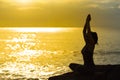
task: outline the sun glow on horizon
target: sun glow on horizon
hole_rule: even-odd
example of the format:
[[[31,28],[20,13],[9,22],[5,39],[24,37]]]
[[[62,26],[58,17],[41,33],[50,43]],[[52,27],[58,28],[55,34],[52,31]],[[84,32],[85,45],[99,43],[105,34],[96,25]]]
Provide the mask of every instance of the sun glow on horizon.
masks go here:
[[[58,32],[64,30],[61,28],[7,28],[12,31],[23,32]]]
[[[21,4],[28,4],[34,2],[31,0],[13,0],[14,3]]]
[[[26,4],[24,3],[28,3],[32,1],[30,0],[16,0],[16,2]]]
[[[34,4],[38,3],[36,4],[41,3],[45,3],[50,1],[48,0],[7,0],[3,2],[7,2],[14,5],[18,6],[22,5],[20,6],[26,5],[30,5]]]

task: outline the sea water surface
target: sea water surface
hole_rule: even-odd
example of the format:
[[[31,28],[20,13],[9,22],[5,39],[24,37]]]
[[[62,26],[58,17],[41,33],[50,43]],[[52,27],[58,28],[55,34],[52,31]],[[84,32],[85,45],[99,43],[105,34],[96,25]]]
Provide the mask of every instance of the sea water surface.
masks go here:
[[[72,71],[68,67],[70,63],[76,63],[83,64],[83,58],[82,60],[81,50],[85,44],[84,41],[82,34],[82,28],[74,27],[76,28],[61,28],[57,29],[53,28],[45,29],[40,28],[34,29],[26,28],[22,29],[4,28],[0,28],[0,80],[15,80],[13,79],[24,80],[31,79],[46,80],[51,76],[59,75],[65,73]],[[96,64],[120,64],[120,41],[119,34],[120,34],[119,30],[96,29],[95,29],[97,31],[99,38],[98,44],[95,49],[94,56],[94,60]]]

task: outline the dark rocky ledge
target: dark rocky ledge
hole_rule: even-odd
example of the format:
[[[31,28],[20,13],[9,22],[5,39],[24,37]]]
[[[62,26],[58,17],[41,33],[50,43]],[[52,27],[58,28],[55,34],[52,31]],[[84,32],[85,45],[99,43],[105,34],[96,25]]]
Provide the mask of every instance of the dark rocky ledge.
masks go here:
[[[119,64],[115,65],[96,65],[95,68],[94,73],[89,73],[85,72],[84,66],[83,65],[75,64],[78,66],[72,66],[75,67],[71,70],[73,70],[73,72],[69,72],[61,75],[51,77],[47,80],[120,80],[120,65]]]

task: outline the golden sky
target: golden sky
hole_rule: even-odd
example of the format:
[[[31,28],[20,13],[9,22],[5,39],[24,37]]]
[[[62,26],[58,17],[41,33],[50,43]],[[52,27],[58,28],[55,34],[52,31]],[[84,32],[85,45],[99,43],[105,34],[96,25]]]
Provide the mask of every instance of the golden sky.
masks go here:
[[[3,27],[24,27],[42,27],[46,26],[53,27],[71,27],[82,26],[84,25],[84,21],[88,13],[89,15],[89,12],[92,16],[92,24],[93,26],[102,27],[100,26],[107,27],[114,27],[114,25],[117,29],[120,25],[119,23],[120,19],[120,0],[0,0],[0,26]]]

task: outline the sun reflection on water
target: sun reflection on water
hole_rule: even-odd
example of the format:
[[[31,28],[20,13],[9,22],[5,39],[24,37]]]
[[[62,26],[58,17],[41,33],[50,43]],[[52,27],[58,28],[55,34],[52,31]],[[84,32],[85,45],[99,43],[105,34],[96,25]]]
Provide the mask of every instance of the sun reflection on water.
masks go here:
[[[71,62],[75,62],[73,61],[79,62],[79,58],[78,60],[76,60],[76,56],[80,56],[78,51],[76,52],[69,50],[67,51],[68,48],[72,49],[70,48],[72,47],[67,47],[69,46],[64,44],[74,44],[72,43],[76,40],[73,38],[68,37],[72,35],[74,34],[70,33],[69,36],[68,33],[62,31],[66,31],[71,30],[73,29],[57,28],[30,28],[32,29],[26,28],[13,28],[5,29],[5,28],[1,30],[2,31],[5,33],[4,36],[0,34],[0,44],[2,44],[0,48],[1,49],[0,53],[0,79],[3,78],[7,80],[8,79],[22,79],[35,78],[39,78],[39,80],[47,80],[48,77],[52,75],[58,75],[69,71],[68,64]],[[66,57],[67,55],[67,59]]]

